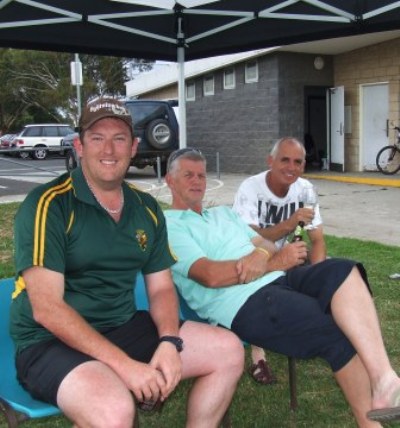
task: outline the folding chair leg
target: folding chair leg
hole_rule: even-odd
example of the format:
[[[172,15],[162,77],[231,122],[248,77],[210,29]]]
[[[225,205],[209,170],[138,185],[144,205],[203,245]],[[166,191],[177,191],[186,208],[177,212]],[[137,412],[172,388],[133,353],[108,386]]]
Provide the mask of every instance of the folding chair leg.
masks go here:
[[[288,357],[289,380],[290,394],[290,409],[295,412],[298,406],[297,395],[297,379],[296,366],[296,362],[295,358],[291,357]]]
[[[7,422],[7,427],[10,428],[15,428],[19,426],[19,424],[29,419],[25,414],[15,411],[5,400],[1,399],[0,399],[0,412],[4,415]]]

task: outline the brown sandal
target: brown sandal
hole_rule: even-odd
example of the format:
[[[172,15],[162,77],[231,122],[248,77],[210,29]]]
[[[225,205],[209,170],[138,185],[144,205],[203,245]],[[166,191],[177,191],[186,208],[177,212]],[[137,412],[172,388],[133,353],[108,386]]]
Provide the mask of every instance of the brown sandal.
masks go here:
[[[268,364],[266,360],[260,359],[257,363],[253,363],[249,368],[249,374],[256,382],[264,385],[268,385],[277,383],[277,379]]]

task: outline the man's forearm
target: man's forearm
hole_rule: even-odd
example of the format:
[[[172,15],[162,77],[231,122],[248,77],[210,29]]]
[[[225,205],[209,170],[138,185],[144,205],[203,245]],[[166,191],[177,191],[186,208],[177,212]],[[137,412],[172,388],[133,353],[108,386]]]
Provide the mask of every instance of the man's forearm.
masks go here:
[[[155,324],[156,324],[159,336],[171,335],[178,336],[179,326],[179,304],[177,295],[174,289],[168,289],[162,290],[153,294],[150,299],[150,313]]]
[[[279,223],[275,225],[264,228],[261,228],[254,225],[251,225],[252,228],[264,238],[274,242],[279,240],[291,233],[294,229],[288,220]]]
[[[310,252],[310,256],[309,256],[311,264],[314,264],[325,260],[326,258],[326,249],[324,241],[319,241],[317,242],[312,244],[311,247]]]

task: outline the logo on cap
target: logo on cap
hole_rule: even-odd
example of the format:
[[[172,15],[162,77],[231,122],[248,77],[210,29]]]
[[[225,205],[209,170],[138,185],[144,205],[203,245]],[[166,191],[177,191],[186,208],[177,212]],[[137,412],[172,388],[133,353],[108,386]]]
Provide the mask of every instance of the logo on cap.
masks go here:
[[[118,103],[118,104],[111,102],[108,101],[104,102],[100,102],[89,105],[89,112],[93,113],[98,111],[102,109],[107,110],[111,112],[116,115],[129,115],[129,111],[122,105]]]

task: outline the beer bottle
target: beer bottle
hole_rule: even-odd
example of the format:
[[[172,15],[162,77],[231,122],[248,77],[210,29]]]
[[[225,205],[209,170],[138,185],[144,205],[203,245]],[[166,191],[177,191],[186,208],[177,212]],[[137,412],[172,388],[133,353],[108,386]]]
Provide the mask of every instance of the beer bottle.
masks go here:
[[[303,239],[303,232],[304,222],[300,221],[296,227],[293,235],[292,242],[296,242],[304,240]]]

